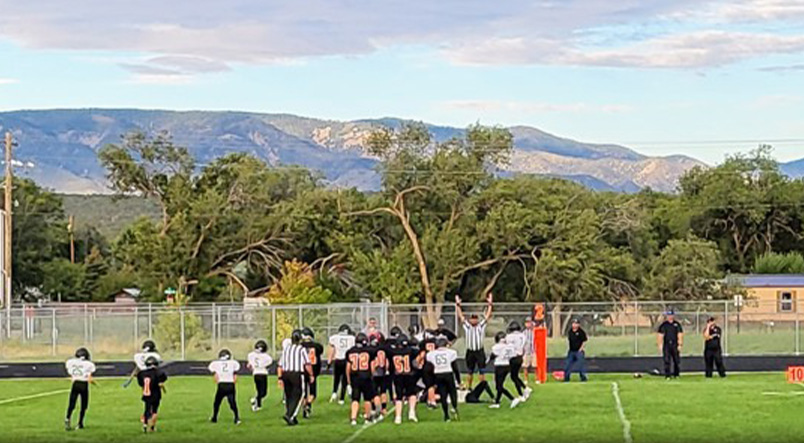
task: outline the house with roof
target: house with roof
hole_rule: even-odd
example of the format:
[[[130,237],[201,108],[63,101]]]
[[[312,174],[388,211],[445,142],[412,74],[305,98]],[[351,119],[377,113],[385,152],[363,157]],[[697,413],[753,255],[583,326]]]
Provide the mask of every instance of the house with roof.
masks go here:
[[[800,311],[799,302],[804,295],[804,274],[751,274],[747,275],[731,275],[726,279],[730,284],[744,288],[747,293],[741,310],[746,313],[779,314],[788,314],[793,315]]]

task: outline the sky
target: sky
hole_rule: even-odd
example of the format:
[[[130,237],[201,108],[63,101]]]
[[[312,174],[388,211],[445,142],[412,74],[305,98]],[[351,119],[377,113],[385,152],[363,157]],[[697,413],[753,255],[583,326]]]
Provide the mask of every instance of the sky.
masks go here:
[[[747,151],[761,143],[773,144],[777,158],[784,161],[804,157],[804,0],[500,0],[224,0],[73,0],[0,0],[0,110],[96,107],[277,112],[340,120],[392,116],[463,127],[473,123],[533,126],[558,135],[589,142],[621,143],[649,155],[686,154],[714,165],[730,153]]]

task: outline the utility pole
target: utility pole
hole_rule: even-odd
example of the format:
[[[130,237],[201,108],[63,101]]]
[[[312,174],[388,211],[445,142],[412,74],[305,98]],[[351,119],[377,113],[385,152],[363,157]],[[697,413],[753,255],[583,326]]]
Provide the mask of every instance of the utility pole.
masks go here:
[[[5,283],[4,287],[5,291],[4,295],[6,312],[8,313],[7,321],[10,321],[11,297],[12,265],[12,209],[13,205],[12,186],[13,177],[12,162],[12,157],[13,137],[9,130],[5,135],[5,169],[4,214],[5,218],[4,223],[4,243],[3,247],[4,257],[4,263],[5,267],[4,272]]]

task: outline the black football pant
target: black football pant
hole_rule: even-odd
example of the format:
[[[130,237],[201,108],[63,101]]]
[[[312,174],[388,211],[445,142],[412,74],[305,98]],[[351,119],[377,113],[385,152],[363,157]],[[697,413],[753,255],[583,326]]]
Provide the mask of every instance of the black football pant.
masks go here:
[[[74,381],[71,388],[66,418],[70,419],[76,406],[79,396],[81,400],[81,407],[79,415],[79,425],[83,425],[85,414],[89,405],[89,391],[88,382],[82,381]]]
[[[725,367],[723,361],[722,353],[721,349],[705,349],[704,355],[705,361],[705,376],[710,379],[713,375],[713,370],[716,366],[718,373],[720,377],[726,377],[726,372]]]
[[[221,404],[224,398],[228,401],[229,406],[233,413],[235,422],[239,421],[239,414],[236,399],[235,383],[223,382],[218,384],[213,406],[213,413],[212,420],[217,421]]]
[[[347,386],[346,372],[347,360],[334,360],[334,372],[333,393],[337,393],[340,386],[339,400],[343,401],[345,397]]]
[[[499,404],[503,396],[507,397],[509,400],[513,400],[513,396],[505,387],[505,383],[506,379],[511,371],[511,366],[495,366],[495,378],[496,394],[495,403]]]
[[[666,377],[678,377],[680,374],[680,353],[677,345],[663,345],[663,352],[664,372]]]
[[[306,391],[305,384],[305,375],[300,372],[284,372],[282,378],[284,388],[286,412],[285,416],[289,421],[293,421],[296,419],[302,404],[302,397]]]
[[[267,375],[263,374],[254,374],[254,379],[256,390],[256,395],[255,399],[257,407],[262,408],[262,401],[267,395]]]
[[[521,378],[521,371],[523,364],[523,357],[521,356],[510,359],[510,376],[513,383],[520,398],[523,394],[523,390],[525,389],[525,385]]]
[[[436,374],[435,375],[436,388],[439,395],[444,415],[444,419],[447,420],[450,418],[449,413],[449,408],[448,399],[452,403],[452,407],[457,411],[458,407],[457,387],[455,380],[455,374],[451,372],[450,373]]]

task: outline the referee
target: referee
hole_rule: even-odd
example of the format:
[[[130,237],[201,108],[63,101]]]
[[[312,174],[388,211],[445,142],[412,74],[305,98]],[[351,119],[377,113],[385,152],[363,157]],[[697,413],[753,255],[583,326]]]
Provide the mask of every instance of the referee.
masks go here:
[[[306,372],[311,383],[315,380],[308,352],[301,344],[302,338],[302,333],[298,330],[293,330],[291,337],[291,344],[284,348],[278,364],[278,375],[280,382],[280,388],[284,388],[284,393],[286,401],[286,412],[283,418],[290,427],[298,424],[297,416],[302,406],[302,398],[305,391],[305,385],[306,381],[303,373]]]
[[[473,382],[473,376],[476,371],[479,375],[478,376],[480,382],[485,382],[485,374],[486,358],[484,348],[484,341],[486,328],[492,314],[493,308],[493,296],[490,292],[487,297],[487,305],[482,319],[476,314],[471,314],[467,320],[462,308],[460,296],[456,295],[455,299],[458,316],[464,330],[466,339],[466,356],[465,360],[468,368],[468,383],[467,388],[471,391]]]

